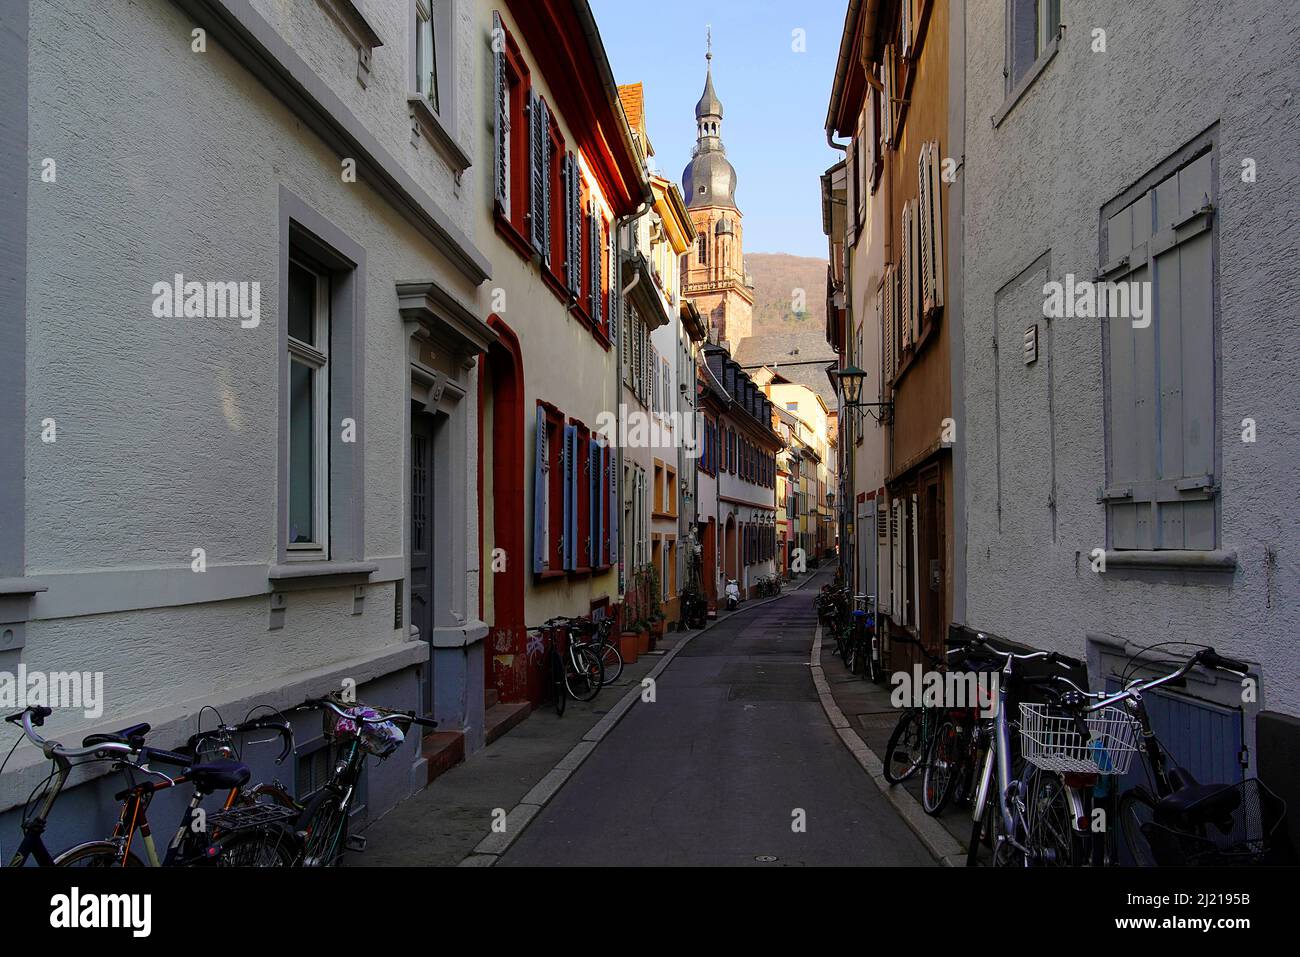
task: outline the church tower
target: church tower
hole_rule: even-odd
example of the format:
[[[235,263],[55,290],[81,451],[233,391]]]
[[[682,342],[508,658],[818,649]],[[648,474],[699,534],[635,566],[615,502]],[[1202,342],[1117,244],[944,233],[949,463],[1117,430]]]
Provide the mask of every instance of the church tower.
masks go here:
[[[714,88],[711,72],[711,36],[706,59],[706,80],[703,94],[696,106],[697,142],[683,176],[683,194],[697,234],[696,247],[686,254],[683,284],[684,295],[694,301],[701,314],[708,317],[711,341],[726,344],[733,353],[743,339],[752,336],[753,286],[744,268],[742,215],[735,202],[737,176],[721,141],[723,106]]]

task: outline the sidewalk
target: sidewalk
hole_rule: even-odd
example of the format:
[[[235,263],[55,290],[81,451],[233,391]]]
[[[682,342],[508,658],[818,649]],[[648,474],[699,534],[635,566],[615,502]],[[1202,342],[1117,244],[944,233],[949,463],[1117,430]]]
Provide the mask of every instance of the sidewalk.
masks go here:
[[[570,700],[561,718],[548,703],[532,711],[526,719],[496,741],[438,776],[433,782],[358,833],[367,839],[366,851],[348,853],[348,866],[425,866],[490,865],[517,835],[638,698],[644,677],[656,675],[686,643],[736,613],[723,611],[703,629],[666,633],[654,652],[627,666],[617,684],[608,686],[588,704]],[[784,588],[782,595],[803,587],[817,576],[815,571]],[[506,832],[493,833],[492,824],[505,814]],[[781,599],[777,597],[745,601],[741,609]]]

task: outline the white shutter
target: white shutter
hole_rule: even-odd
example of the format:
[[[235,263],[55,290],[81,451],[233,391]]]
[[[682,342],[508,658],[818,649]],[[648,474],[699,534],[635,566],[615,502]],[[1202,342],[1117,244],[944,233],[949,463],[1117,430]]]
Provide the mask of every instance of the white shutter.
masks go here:
[[[931,143],[922,143],[918,158],[918,212],[916,225],[918,253],[918,312],[923,320],[933,296],[931,235],[932,223],[930,189],[929,162]]]
[[[848,187],[846,191],[847,219],[846,218],[848,234],[846,238],[848,245],[855,245],[858,230],[857,225],[856,180],[856,171],[861,144],[859,139],[850,142],[846,152],[846,171],[848,179]]]
[[[902,37],[901,54],[905,59],[910,58],[912,52],[913,18],[915,14],[913,7],[913,0],[901,0],[901,31]]]
[[[900,350],[904,350],[913,343],[911,318],[915,302],[912,295],[913,283],[913,270],[912,266],[914,242],[913,229],[913,203],[909,201],[904,204],[901,214],[900,272],[901,300],[901,337]]]
[[[919,607],[920,571],[918,566],[920,558],[918,543],[917,496],[913,493],[910,504],[910,527],[912,566],[908,569],[911,585],[912,606],[909,610],[909,620],[919,628]]]
[[[937,309],[944,305],[944,290],[943,281],[944,275],[943,238],[944,228],[942,196],[942,157],[938,140],[930,144],[928,173],[930,181],[928,195],[930,207],[931,237],[931,266],[932,270],[931,283],[932,306]]]
[[[905,624],[902,583],[903,579],[903,555],[901,547],[902,535],[901,500],[896,499],[890,502],[890,528],[889,535],[891,556],[890,605],[893,619],[896,624]]]

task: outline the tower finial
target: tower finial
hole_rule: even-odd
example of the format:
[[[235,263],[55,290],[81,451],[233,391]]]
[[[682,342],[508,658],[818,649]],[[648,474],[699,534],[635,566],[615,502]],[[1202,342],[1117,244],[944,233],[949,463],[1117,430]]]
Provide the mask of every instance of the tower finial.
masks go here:
[[[706,61],[711,61],[712,57],[711,48],[711,24],[706,26],[707,34],[707,44]]]

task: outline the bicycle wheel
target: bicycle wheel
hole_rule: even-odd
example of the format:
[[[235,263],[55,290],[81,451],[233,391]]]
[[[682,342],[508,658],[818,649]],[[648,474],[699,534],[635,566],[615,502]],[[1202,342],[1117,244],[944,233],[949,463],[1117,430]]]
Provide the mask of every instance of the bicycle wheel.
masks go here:
[[[338,793],[328,788],[317,794],[309,803],[300,820],[299,829],[303,836],[301,855],[301,867],[328,867],[341,865],[346,843],[348,818]]]
[[[1118,809],[1119,820],[1126,857],[1121,857],[1121,863],[1147,867],[1155,866],[1159,863],[1149,836],[1156,832],[1154,821],[1154,807],[1144,795],[1130,789],[1120,797]]]
[[[938,727],[930,743],[924,765],[922,792],[922,805],[927,814],[938,816],[945,808],[953,796],[959,775],[959,766],[965,747],[964,735],[952,719],[945,719]]]
[[[608,685],[616,682],[620,678],[624,668],[624,661],[616,645],[607,641],[603,641],[596,646],[604,671],[604,683]]]
[[[917,709],[907,709],[900,718],[886,746],[884,765],[884,776],[889,783],[898,784],[910,778],[920,767],[924,757],[924,739],[922,713]]]
[[[1088,860],[1084,837],[1075,830],[1067,790],[1061,775],[1034,767],[1024,782],[1025,804],[1025,843],[1030,863],[1043,866],[1077,866]]]
[[[212,864],[223,867],[291,867],[296,863],[298,855],[295,838],[288,829],[275,825],[236,831],[216,839],[209,851]]]
[[[593,699],[600,690],[604,681],[604,669],[599,655],[590,646],[581,646],[574,651],[577,661],[576,666],[571,659],[565,663],[570,666],[565,669],[564,682],[569,694],[576,700],[585,702]]]
[[[143,861],[132,852],[127,853],[125,860],[121,858],[119,845],[109,841],[96,841],[76,846],[63,852],[53,859],[56,867],[93,867],[100,868],[121,866],[136,867],[144,866]]]

